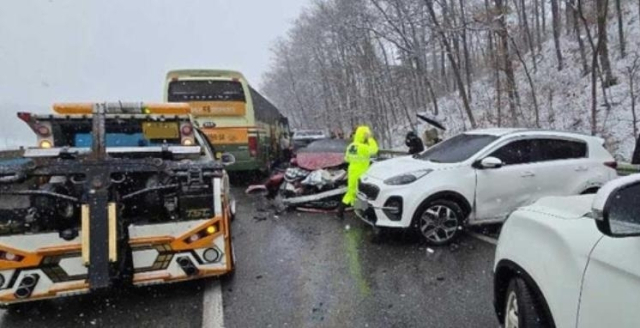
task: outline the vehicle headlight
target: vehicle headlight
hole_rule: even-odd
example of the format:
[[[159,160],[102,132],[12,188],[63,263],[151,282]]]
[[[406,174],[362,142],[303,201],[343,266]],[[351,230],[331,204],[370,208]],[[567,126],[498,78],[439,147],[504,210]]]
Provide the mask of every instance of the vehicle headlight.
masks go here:
[[[419,170],[395,176],[388,179],[384,180],[384,183],[388,185],[404,185],[412,183],[432,172],[434,170],[428,169]]]

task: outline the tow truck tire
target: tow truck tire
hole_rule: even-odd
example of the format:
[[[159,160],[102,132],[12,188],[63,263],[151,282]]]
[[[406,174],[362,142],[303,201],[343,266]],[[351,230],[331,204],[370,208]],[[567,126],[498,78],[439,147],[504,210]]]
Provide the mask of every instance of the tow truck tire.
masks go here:
[[[508,328],[533,328],[556,327],[544,314],[543,307],[541,303],[523,279],[515,277],[510,280],[505,296],[505,308],[504,315],[502,319],[503,327]]]

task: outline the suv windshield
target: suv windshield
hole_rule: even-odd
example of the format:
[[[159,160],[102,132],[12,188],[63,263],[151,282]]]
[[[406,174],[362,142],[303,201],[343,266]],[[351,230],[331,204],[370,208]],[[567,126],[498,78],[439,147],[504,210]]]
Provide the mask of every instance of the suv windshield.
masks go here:
[[[482,149],[497,139],[498,137],[491,135],[469,134],[462,134],[445,141],[430,149],[422,153],[415,156],[415,158],[438,163],[456,163],[464,161],[468,159]]]

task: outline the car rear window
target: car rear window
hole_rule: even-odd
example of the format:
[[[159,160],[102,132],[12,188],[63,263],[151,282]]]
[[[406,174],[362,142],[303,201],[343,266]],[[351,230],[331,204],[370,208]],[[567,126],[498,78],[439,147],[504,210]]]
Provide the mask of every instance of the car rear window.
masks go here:
[[[567,159],[583,158],[587,157],[587,143],[580,141],[575,141],[559,139],[538,139],[537,142],[539,151],[540,161],[547,161]]]

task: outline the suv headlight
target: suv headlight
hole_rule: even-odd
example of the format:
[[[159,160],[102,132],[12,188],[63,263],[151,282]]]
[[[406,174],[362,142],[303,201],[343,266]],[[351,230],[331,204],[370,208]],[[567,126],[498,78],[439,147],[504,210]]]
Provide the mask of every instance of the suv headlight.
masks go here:
[[[434,170],[428,169],[419,170],[395,176],[388,179],[384,180],[384,183],[388,185],[404,185],[412,183],[432,172]]]

